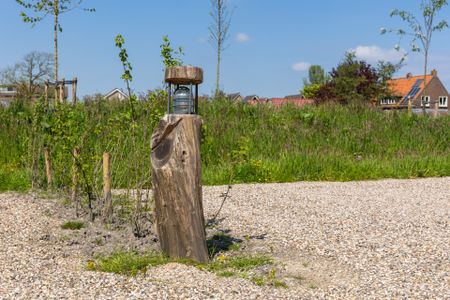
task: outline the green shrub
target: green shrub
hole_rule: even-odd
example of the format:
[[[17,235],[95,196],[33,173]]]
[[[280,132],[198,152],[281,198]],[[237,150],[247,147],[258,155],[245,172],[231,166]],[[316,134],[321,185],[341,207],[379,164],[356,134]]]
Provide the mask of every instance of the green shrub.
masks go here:
[[[63,229],[74,230],[79,230],[85,227],[85,223],[82,221],[69,221],[61,225],[62,230]]]

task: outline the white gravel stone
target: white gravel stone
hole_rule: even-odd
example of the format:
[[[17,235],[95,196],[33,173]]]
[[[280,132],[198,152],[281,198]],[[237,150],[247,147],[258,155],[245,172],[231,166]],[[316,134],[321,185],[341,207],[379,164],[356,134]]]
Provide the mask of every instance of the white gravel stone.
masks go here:
[[[247,280],[236,278],[222,278],[196,268],[178,264],[172,264],[150,269],[144,274],[133,277],[86,271],[84,267],[88,258],[83,251],[83,245],[67,245],[63,238],[66,233],[59,227],[64,220],[52,213],[56,202],[29,195],[14,193],[0,194],[0,299],[393,299],[450,299],[450,177],[414,180],[389,180],[340,183],[306,183],[235,185],[220,215],[217,228],[226,231],[233,237],[244,240],[242,253],[269,253],[278,262],[279,276],[289,285],[288,289],[258,286]],[[220,196],[227,188],[223,186],[204,187],[204,209],[207,218],[213,216],[220,205]]]

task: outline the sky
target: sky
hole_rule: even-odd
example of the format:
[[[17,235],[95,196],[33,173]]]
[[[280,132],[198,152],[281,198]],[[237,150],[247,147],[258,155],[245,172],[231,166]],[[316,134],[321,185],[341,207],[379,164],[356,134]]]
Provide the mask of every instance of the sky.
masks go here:
[[[266,97],[281,97],[298,93],[310,64],[320,64],[327,72],[337,65],[347,51],[354,50],[358,57],[374,64],[379,60],[398,62],[403,52],[409,52],[410,46],[408,39],[400,40],[400,53],[393,49],[399,42],[397,35],[380,35],[380,28],[407,28],[405,24],[389,15],[393,8],[401,8],[419,14],[420,0],[228,0],[229,6],[233,10],[228,47],[223,53],[220,86],[227,93],[240,92],[243,96],[254,94]],[[173,47],[183,46],[185,54],[182,61],[186,64],[202,67],[205,75],[204,82],[200,87],[200,94],[211,94],[215,88],[216,52],[208,41],[211,5],[209,0],[84,0],[83,7],[97,9],[94,13],[77,10],[61,15],[62,32],[59,37],[60,65],[60,78],[79,78],[78,91],[80,96],[97,93],[106,93],[115,88],[125,88],[121,78],[122,68],[114,42],[114,37],[119,33],[123,35],[133,70],[132,88],[138,93],[162,87],[164,74],[160,50],[163,35],[168,35]],[[0,26],[1,30],[0,69],[13,65],[31,51],[53,52],[52,18],[48,17],[34,26],[23,23],[19,15],[21,9],[14,0],[0,0]],[[429,68],[438,70],[438,76],[450,90],[450,29],[433,35],[430,53]],[[423,54],[409,54],[405,67],[397,75],[402,76],[409,72],[423,75]],[[446,7],[437,18],[450,20],[450,7]]]

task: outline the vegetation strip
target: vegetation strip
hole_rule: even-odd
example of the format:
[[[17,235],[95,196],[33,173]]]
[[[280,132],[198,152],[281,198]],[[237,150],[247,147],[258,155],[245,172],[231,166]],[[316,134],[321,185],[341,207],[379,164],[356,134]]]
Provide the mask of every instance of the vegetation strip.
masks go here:
[[[285,283],[277,279],[276,274],[276,269],[272,268],[267,274],[262,273],[257,275],[252,274],[255,269],[261,267],[274,265],[273,259],[264,255],[251,255],[229,256],[222,254],[219,255],[207,264],[202,264],[186,259],[171,259],[157,252],[152,252],[141,255],[135,252],[117,252],[107,256],[98,258],[94,261],[90,260],[87,264],[87,270],[114,273],[125,275],[134,276],[142,272],[145,273],[149,267],[155,267],[169,263],[179,263],[191,266],[214,273],[219,276],[224,277],[239,277],[248,279],[259,285],[271,285],[275,287],[288,287]]]

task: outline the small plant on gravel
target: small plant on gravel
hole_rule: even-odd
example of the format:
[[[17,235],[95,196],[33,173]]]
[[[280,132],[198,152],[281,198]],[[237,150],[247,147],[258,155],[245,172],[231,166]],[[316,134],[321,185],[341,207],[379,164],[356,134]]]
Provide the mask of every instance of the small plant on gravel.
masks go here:
[[[62,229],[77,230],[79,230],[85,227],[85,223],[82,221],[69,221],[60,226]]]
[[[88,262],[87,269],[92,271],[96,271],[114,273],[126,275],[136,276],[140,272],[145,272],[149,266],[157,266],[169,263],[171,260],[164,256],[155,252],[151,252],[144,255],[140,255],[135,252],[116,252],[109,256],[104,257],[99,259],[95,262],[91,261]]]
[[[222,277],[231,277],[236,276],[250,280],[259,285],[270,285],[276,287],[287,287],[285,283],[277,279],[274,267],[266,274],[251,277],[247,274],[252,272],[259,267],[274,265],[273,259],[267,256],[263,255],[227,256],[222,253],[209,263],[205,264],[200,264],[188,259],[181,259],[175,260],[156,252],[151,252],[141,255],[136,252],[116,252],[111,255],[97,258],[95,261],[89,260],[86,267],[88,270],[113,273],[134,276],[141,272],[145,272],[148,267],[154,267],[172,262],[174,262],[197,267],[197,268],[211,272]]]

